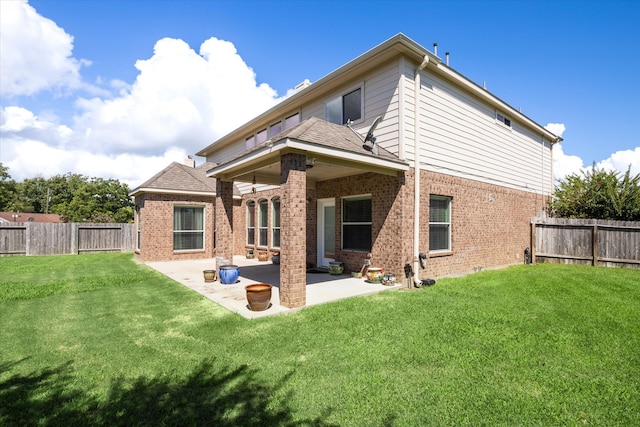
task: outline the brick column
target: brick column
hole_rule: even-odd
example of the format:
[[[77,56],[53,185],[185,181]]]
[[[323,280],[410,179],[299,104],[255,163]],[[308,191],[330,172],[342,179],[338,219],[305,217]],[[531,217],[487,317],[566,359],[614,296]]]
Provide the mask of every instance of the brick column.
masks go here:
[[[280,251],[281,255],[280,274],[280,304],[289,308],[300,307],[306,305],[306,155],[291,153],[281,156],[281,189],[282,193],[281,216],[281,246]]]
[[[234,241],[233,236],[233,182],[222,181],[218,179],[216,183],[215,216],[215,232],[216,256],[221,256],[232,262],[233,258]]]

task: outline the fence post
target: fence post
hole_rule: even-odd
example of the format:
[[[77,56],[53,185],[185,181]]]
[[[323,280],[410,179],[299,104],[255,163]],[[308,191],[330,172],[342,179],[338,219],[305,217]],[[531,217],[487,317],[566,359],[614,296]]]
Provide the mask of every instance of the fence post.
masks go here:
[[[592,251],[593,259],[592,263],[593,267],[598,265],[598,227],[597,222],[593,225],[592,236]]]
[[[33,240],[32,232],[32,228],[34,223],[30,222],[26,222],[24,223],[25,227],[25,255],[27,256],[31,255],[32,248],[32,244],[31,243]]]
[[[79,243],[78,245],[79,237],[79,223],[72,223],[72,230],[71,230],[69,238],[71,239],[70,246],[70,252],[73,254],[78,254],[79,252]]]
[[[531,249],[531,264],[536,264],[536,232],[537,222],[535,221],[531,221],[531,235],[530,239],[531,239],[530,245]]]

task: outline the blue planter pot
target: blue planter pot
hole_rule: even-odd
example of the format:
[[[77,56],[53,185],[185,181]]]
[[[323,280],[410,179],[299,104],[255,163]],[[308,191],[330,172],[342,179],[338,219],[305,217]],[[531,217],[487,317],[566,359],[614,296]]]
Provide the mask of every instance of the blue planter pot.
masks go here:
[[[228,265],[219,267],[219,277],[222,284],[234,284],[238,280],[239,274],[239,267],[235,265]]]

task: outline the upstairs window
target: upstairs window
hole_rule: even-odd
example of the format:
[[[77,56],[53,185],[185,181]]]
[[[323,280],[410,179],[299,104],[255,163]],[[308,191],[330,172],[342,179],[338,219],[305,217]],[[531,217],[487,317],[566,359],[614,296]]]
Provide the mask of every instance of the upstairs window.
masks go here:
[[[245,149],[248,149],[246,150],[253,148],[255,145],[255,139],[254,135],[249,136],[251,137],[246,138],[245,143]]]
[[[326,120],[332,123],[343,125],[350,121],[359,121],[362,117],[362,94],[361,87],[342,96],[337,97],[327,102],[325,107],[326,113]]]
[[[284,122],[285,124],[285,129],[288,129],[292,127],[300,122],[300,115],[301,114],[297,113],[295,114],[290,116],[286,118]]]
[[[271,125],[269,131],[269,137],[271,137],[279,133],[283,130],[282,127],[282,122],[278,122]]]
[[[361,196],[357,197],[344,198],[342,201],[342,249],[349,250],[371,252],[372,242],[371,232],[372,228],[372,209],[371,196]]]
[[[499,113],[496,113],[496,120],[501,123],[508,127],[511,127],[511,120],[503,115]]]
[[[446,252],[451,251],[451,197],[430,195],[429,222],[429,252]]]
[[[267,139],[267,129],[263,129],[256,134],[256,145],[258,145],[266,141]]]

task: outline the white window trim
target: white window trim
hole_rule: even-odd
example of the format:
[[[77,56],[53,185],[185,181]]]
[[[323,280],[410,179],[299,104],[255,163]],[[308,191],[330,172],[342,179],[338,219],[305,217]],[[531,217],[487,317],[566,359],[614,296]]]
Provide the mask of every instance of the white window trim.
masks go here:
[[[364,86],[364,81],[360,81],[360,82],[349,87],[347,89],[336,92],[324,102],[324,119],[328,122],[327,109],[327,104],[332,101],[336,100],[338,98],[342,99],[346,95],[360,88],[361,106],[361,113],[360,117],[361,118],[350,123],[355,124],[363,123],[365,116]]]
[[[512,129],[512,124],[513,122],[511,118],[504,114],[496,110],[495,115],[495,119],[496,123],[508,129]],[[508,121],[508,124],[505,122]]]
[[[245,235],[245,244],[248,246],[255,246],[256,233],[255,232],[256,229],[255,224],[256,204],[255,200],[250,200],[246,202],[245,209],[246,220]],[[249,212],[249,203],[253,203],[254,207],[254,210],[253,214],[254,218],[253,224],[254,222],[254,226],[252,227],[249,226],[250,221],[248,221],[250,217]],[[252,243],[248,242],[249,230],[250,228],[253,229],[254,242]]]
[[[260,199],[257,203],[257,227],[258,233],[256,246],[260,248],[267,248],[269,243],[269,203],[268,199]],[[266,202],[266,211],[265,213],[266,223],[263,227],[260,223],[261,216],[261,208],[262,202]],[[265,239],[265,244],[262,244],[260,236],[263,230],[266,230],[267,235]]]
[[[183,232],[202,232],[202,248],[178,249],[173,249],[173,253],[190,252],[201,252],[205,250],[207,237],[206,232],[207,227],[206,224],[206,207],[203,205],[184,205],[180,204],[178,205],[174,205],[173,212],[172,223],[175,216],[175,208],[198,208],[202,209],[203,219],[202,230],[176,230],[173,227],[173,234]]]
[[[279,203],[280,209],[279,215],[281,215],[281,198],[279,197],[275,197],[275,198],[271,200],[271,231],[272,229],[271,236],[271,247],[274,248],[280,248],[280,245],[275,245],[274,241],[275,231],[276,229],[280,231],[282,227],[278,226],[275,226],[275,217],[274,219],[275,211],[275,207],[274,209],[275,204],[273,203],[276,199]],[[280,234],[280,239],[281,237],[281,231]]]
[[[345,200],[364,199],[370,199],[372,203],[372,211],[373,209],[373,201],[372,194],[368,193],[369,194],[363,194],[347,196],[341,197],[340,201],[341,205],[340,209],[341,209],[340,217],[341,225],[340,224],[341,232],[341,238],[340,247],[342,251],[356,252],[369,253],[373,248],[368,249],[370,250],[345,248],[344,245],[344,225],[369,225],[372,230],[373,226],[372,221],[368,222],[344,222],[344,213],[343,204]],[[371,214],[373,219],[373,211]],[[373,246],[373,241],[371,243]]]
[[[444,249],[434,250],[429,249],[429,254],[433,254],[452,253],[452,197],[433,194],[429,194],[429,203],[432,198],[436,198],[448,201],[449,221],[447,222],[431,222],[429,219],[429,227],[432,225],[448,225],[448,248]]]

